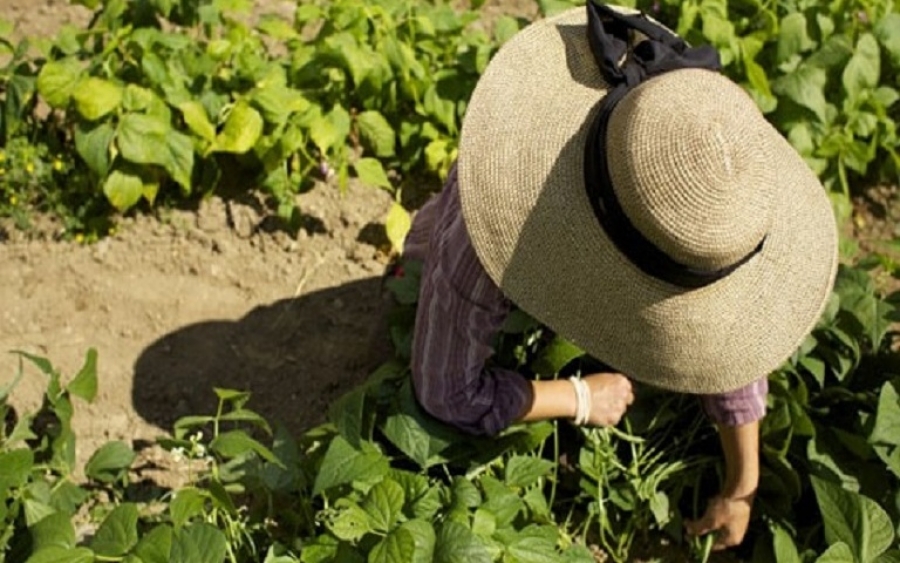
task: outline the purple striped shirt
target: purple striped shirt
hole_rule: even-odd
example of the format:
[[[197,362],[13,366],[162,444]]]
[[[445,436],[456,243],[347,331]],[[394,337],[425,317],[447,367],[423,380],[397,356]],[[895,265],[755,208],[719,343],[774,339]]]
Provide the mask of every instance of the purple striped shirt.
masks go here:
[[[476,256],[464,224],[458,195],[456,169],[454,165],[442,192],[434,196],[417,213],[404,245],[404,256],[424,261],[413,343],[411,368],[416,396],[425,410],[437,418],[468,432],[479,434],[497,434],[524,414],[532,399],[531,383],[519,372],[485,366],[493,351],[491,344],[513,306],[489,277]],[[766,377],[733,392],[701,396],[703,407],[710,418],[718,424],[733,426],[760,420],[765,414],[768,386]]]

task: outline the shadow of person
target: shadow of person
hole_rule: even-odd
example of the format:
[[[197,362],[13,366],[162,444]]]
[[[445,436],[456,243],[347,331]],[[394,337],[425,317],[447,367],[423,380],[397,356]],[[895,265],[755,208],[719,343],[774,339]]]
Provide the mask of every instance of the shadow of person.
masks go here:
[[[330,403],[365,378],[371,371],[392,354],[386,319],[390,298],[381,290],[381,278],[374,277],[256,307],[237,321],[218,320],[189,325],[164,336],[146,348],[135,363],[132,399],[136,412],[147,421],[165,430],[171,430],[173,423],[182,416],[214,414],[217,402],[213,387],[250,391],[252,396],[247,406],[272,423],[283,423],[291,432],[299,433],[324,420]]]

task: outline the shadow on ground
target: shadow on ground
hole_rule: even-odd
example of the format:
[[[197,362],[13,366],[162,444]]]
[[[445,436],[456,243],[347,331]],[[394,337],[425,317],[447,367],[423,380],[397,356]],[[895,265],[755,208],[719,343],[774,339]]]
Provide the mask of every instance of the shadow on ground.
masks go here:
[[[213,387],[251,391],[253,396],[247,406],[271,422],[281,422],[294,432],[300,432],[324,420],[329,404],[364,378],[392,353],[385,317],[391,300],[382,289],[380,278],[374,277],[257,307],[236,321],[210,321],[187,326],[164,336],[146,348],[136,361],[132,397],[136,412],[149,422],[165,430],[171,430],[173,422],[183,415],[214,414],[217,403]]]

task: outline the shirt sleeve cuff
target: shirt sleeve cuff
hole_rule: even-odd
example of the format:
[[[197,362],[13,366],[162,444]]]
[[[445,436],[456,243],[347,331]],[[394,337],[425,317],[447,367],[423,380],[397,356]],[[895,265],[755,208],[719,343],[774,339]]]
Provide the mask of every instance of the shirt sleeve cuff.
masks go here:
[[[701,395],[701,402],[708,417],[717,424],[728,426],[739,426],[760,420],[764,417],[766,410],[766,402],[768,390],[768,379],[764,377],[746,386],[730,392],[717,394]]]

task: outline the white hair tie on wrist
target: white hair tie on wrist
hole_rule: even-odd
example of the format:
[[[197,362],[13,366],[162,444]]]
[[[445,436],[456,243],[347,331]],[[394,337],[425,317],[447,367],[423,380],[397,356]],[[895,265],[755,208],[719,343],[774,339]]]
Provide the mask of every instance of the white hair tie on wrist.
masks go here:
[[[574,388],[576,397],[576,411],[573,421],[575,425],[581,426],[587,424],[590,418],[591,410],[591,393],[587,382],[580,378],[573,376],[569,378]]]

